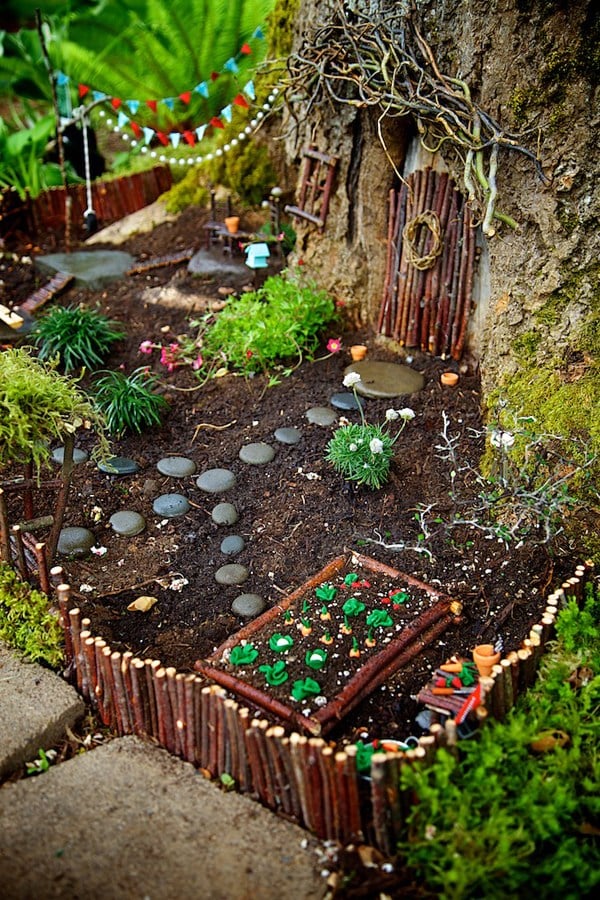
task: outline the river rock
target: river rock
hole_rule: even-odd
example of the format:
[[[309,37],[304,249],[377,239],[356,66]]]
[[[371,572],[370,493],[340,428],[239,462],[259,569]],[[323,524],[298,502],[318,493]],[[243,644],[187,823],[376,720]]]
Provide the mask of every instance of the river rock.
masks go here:
[[[226,585],[235,585],[244,583],[249,576],[249,570],[244,566],[239,564],[231,563],[220,567],[215,574],[215,579],[219,584]]]
[[[73,450],[73,464],[79,464],[85,462],[88,458],[88,454],[85,450],[75,447]],[[52,451],[52,457],[53,461],[61,465],[63,464],[65,450],[64,445],[60,447],[56,448]]]
[[[188,512],[190,508],[190,504],[186,497],[180,494],[175,493],[173,494],[164,494],[157,497],[153,504],[153,509],[156,514],[162,517],[176,517],[184,514]]]
[[[335,422],[337,417],[335,411],[328,407],[312,407],[304,414],[310,423],[322,426],[330,426]]]
[[[196,480],[196,484],[200,489],[210,493],[222,493],[232,488],[236,482],[236,476],[232,471],[222,468],[215,468],[204,471]]]
[[[355,411],[365,406],[364,405],[361,400],[355,396],[353,392],[341,392],[333,395],[330,399],[332,406],[341,411]]]
[[[139,534],[145,529],[146,523],[145,518],[140,514],[134,511],[124,510],[115,513],[110,517],[109,522],[114,532],[120,535],[129,536],[133,536]]]
[[[265,465],[272,461],[275,455],[275,451],[273,447],[263,441],[244,445],[239,452],[239,458],[244,462],[251,465]]]
[[[211,515],[214,522],[218,525],[230,525],[234,524],[238,521],[239,515],[235,506],[230,503],[224,502],[216,505],[213,509]]]
[[[180,456],[162,458],[157,464],[157,468],[160,473],[166,476],[177,478],[183,478],[189,476],[194,475],[196,471],[196,465],[192,459]]]
[[[220,548],[221,553],[228,555],[236,555],[244,549],[245,545],[244,539],[238,535],[229,535],[223,539]]]
[[[293,426],[291,427],[282,427],[275,430],[274,437],[281,443],[289,445],[295,445],[301,440],[302,434],[301,430]]]
[[[264,599],[258,595],[253,593],[243,593],[234,599],[231,609],[234,614],[243,618],[254,618],[264,611],[266,607],[266,603]]]
[[[98,469],[106,474],[123,476],[137,473],[139,470],[139,466],[135,460],[128,458],[114,456],[98,463]]]
[[[78,557],[87,555],[92,547],[95,543],[95,536],[90,530],[83,527],[73,526],[62,528],[59,535],[57,547],[58,554],[65,556]]]
[[[363,396],[374,398],[391,398],[420,391],[424,386],[425,380],[422,374],[405,365],[381,361],[364,360],[353,364],[345,369],[345,375],[354,372],[358,373],[361,379],[356,385],[356,392]]]

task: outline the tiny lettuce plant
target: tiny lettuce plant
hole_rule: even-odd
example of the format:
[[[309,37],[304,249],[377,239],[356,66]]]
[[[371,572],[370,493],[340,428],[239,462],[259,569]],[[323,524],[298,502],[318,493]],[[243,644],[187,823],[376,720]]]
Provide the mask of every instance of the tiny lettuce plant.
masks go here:
[[[55,307],[40,320],[32,336],[40,359],[47,360],[59,357],[62,368],[66,373],[82,368],[93,371],[99,367],[107,356],[113,343],[125,337],[125,333],[119,329],[117,323],[112,321],[98,310],[76,306],[64,307]]]
[[[157,377],[151,374],[146,367],[140,367],[128,376],[121,372],[109,371],[100,374],[95,383],[95,403],[104,416],[109,432],[119,438],[128,430],[139,435],[144,429],[161,425],[162,414],[169,406],[168,401],[154,390],[158,383]]]
[[[339,428],[327,445],[325,459],[332,463],[334,469],[348,481],[352,481],[375,490],[387,483],[395,443],[406,425],[416,415],[409,407],[400,410],[388,409],[386,413],[386,420],[383,425],[366,423],[361,402],[357,399],[362,422],[346,424]],[[356,386],[360,380],[360,374],[350,371],[343,380],[344,387],[352,388],[356,398]],[[397,432],[392,433],[390,429],[394,422],[400,422]]]

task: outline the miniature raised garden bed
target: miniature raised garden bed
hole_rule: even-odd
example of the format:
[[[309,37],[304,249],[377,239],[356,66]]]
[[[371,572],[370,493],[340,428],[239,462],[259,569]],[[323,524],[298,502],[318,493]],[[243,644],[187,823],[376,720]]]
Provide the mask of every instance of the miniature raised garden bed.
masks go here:
[[[205,661],[196,661],[195,670],[285,723],[313,735],[323,735],[329,732],[363,699],[410,661],[426,646],[436,639],[456,620],[461,608],[452,598],[406,574],[363,555],[349,553],[337,557],[277,605],[231,636]]]

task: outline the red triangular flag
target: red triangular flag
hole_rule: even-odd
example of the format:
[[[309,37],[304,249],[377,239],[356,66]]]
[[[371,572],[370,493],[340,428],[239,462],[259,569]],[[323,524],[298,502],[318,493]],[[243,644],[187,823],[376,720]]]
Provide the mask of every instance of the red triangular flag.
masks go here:
[[[147,99],[146,104],[155,114],[157,110],[157,101],[155,100],[148,100]]]
[[[222,121],[217,117],[212,117],[209,124],[213,126],[215,128],[219,128],[224,129],[224,125]]]
[[[86,96],[90,89],[89,87],[83,84],[79,84],[78,87],[78,95],[80,99],[81,99]]]
[[[191,99],[191,91],[187,91],[179,95],[179,99],[181,99],[183,103],[188,104],[190,104],[189,103]]]
[[[111,100],[111,104],[115,110],[118,110],[122,104],[122,100],[118,98],[113,97]]]
[[[141,137],[142,130],[138,123],[132,121],[130,124],[131,124],[131,128],[137,140]]]
[[[165,146],[169,145],[169,141],[167,137],[163,132],[157,131],[156,134],[160,142]]]
[[[215,71],[212,71],[210,77],[211,81],[216,81],[219,77],[220,75],[221,74]]]
[[[194,145],[196,141],[194,133],[190,131],[184,131],[183,136],[185,140],[190,146],[194,146]]]
[[[251,54],[252,50],[248,43],[244,43],[241,48],[240,51],[241,54],[247,55]]]
[[[232,102],[236,105],[245,108],[249,108],[249,105],[247,101],[244,96],[241,93],[235,96]]]

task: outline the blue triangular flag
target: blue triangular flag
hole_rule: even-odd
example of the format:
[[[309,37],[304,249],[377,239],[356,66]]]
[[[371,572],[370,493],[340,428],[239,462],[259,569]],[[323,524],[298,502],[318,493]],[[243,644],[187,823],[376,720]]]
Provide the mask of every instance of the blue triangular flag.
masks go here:
[[[181,135],[179,132],[173,132],[169,134],[169,138],[173,147],[176,148],[179,146]]]
[[[161,101],[171,110],[175,109],[174,108],[174,98],[165,98]]]
[[[255,29],[255,30],[252,36],[253,38],[262,39],[264,38],[264,33],[261,28],[260,26]]]
[[[105,100],[107,96],[106,93],[99,91],[93,91],[92,94],[94,101],[100,101]]]
[[[69,83],[70,79],[65,73],[59,71],[56,75],[56,85],[63,86]]]
[[[229,123],[232,119],[232,108],[231,103],[221,110],[221,116]]]
[[[128,116],[121,110],[119,110],[118,117],[118,126],[121,128],[125,126],[130,120]]]
[[[137,112],[140,104],[138,100],[130,99],[132,100],[127,100],[126,103],[129,109],[134,116]]]
[[[207,128],[207,124],[202,124],[204,125],[199,126],[195,131],[198,141],[200,141],[203,139],[205,132]]]
[[[194,92],[199,93],[203,98],[208,98],[209,94],[208,86],[206,82],[201,82],[194,88]]]
[[[245,84],[243,91],[251,100],[255,100],[256,96],[254,87],[252,79]]]
[[[233,57],[227,60],[223,66],[224,71],[225,70],[236,74],[239,70],[237,63]]]
[[[145,142],[147,144],[151,143],[150,142],[153,138],[155,133],[154,130],[148,127],[144,127],[143,130]]]

